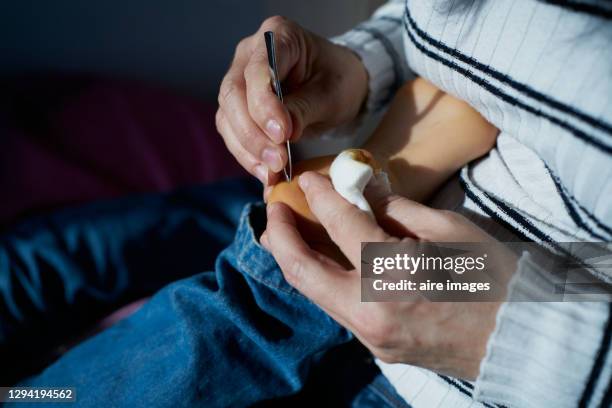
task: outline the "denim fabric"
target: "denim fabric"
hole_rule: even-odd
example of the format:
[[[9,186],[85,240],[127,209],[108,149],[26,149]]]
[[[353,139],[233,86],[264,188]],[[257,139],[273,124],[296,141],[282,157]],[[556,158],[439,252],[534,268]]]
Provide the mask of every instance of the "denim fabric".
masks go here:
[[[21,386],[70,386],[76,388],[80,406],[203,406],[212,407],[270,405],[302,393],[310,372],[314,372],[326,353],[347,345],[353,336],[286,282],[271,255],[258,244],[257,237],[265,225],[265,212],[262,204],[247,204],[242,213],[237,231],[231,244],[217,256],[209,271],[196,273],[163,287],[137,313],[73,348],[41,372],[20,382]],[[105,259],[112,253],[117,266],[111,285],[100,288],[90,285],[98,279],[79,279],[79,272],[64,276],[64,293],[81,293],[67,287],[81,285],[92,299],[105,301],[132,286],[147,285],[146,281],[159,282],[160,267],[168,268],[169,280],[192,271],[184,265],[195,267],[211,261],[210,255],[222,241],[225,229],[217,217],[232,212],[237,202],[244,203],[245,193],[239,201],[230,191],[235,191],[236,185],[199,190],[183,194],[182,198],[196,196],[207,200],[178,199],[173,195],[162,196],[161,202],[172,203],[171,208],[161,205],[163,216],[139,233],[119,233],[121,244],[96,242],[97,231],[106,224],[99,225],[84,213],[78,224],[92,227],[82,239],[101,247],[89,254],[97,259],[96,269],[83,268],[93,276],[102,277],[110,268],[101,266],[114,263]],[[375,376],[345,404],[357,407],[384,406],[404,406],[384,377]],[[144,237],[175,230],[178,224],[158,222],[181,212],[194,222],[188,224],[195,230],[185,234],[171,234],[158,245],[148,246]],[[148,217],[136,217],[137,209],[150,208],[147,200],[131,206],[125,201],[106,214],[114,213],[123,227],[147,221]],[[147,258],[151,271],[142,271],[134,278],[134,266],[122,260],[123,248],[128,243],[150,248],[137,254]],[[68,229],[57,228],[56,233],[66,238],[63,242],[70,247]],[[332,371],[320,373],[324,381],[337,381]],[[348,354],[344,359],[347,367],[358,364]],[[58,299],[47,298],[40,305],[43,309]],[[3,324],[3,333],[9,333],[14,323]],[[211,195],[215,198],[214,212],[210,208]],[[357,383],[362,380],[356,376],[347,380]],[[111,234],[106,239],[114,243],[115,235]],[[130,207],[134,210],[133,219],[128,215]],[[184,244],[192,250],[178,250]],[[54,316],[59,322],[66,314]],[[69,250],[64,256],[79,254]],[[217,229],[221,231],[221,237],[214,236]],[[38,337],[38,343],[47,341]]]
[[[361,392],[357,394],[351,404],[351,408],[370,408],[379,407],[402,408],[411,408],[406,402],[395,390],[393,386],[384,375],[378,374]]]
[[[75,336],[85,331],[101,318],[123,304],[151,294],[173,281],[213,268],[217,255],[232,241],[244,204],[261,198],[261,185],[243,180],[233,180],[200,187],[182,189],[170,194],[147,194],[67,209],[23,223],[0,235],[0,377],[0,384],[9,384],[28,373],[38,370],[55,348],[74,341]]]

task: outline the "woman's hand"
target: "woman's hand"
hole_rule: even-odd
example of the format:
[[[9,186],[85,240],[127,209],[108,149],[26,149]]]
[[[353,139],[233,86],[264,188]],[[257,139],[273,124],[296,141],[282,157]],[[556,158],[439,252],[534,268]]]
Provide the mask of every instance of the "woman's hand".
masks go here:
[[[478,374],[480,362],[484,356],[488,338],[494,327],[499,303],[433,303],[428,301],[360,303],[360,273],[358,269],[347,270],[328,258],[310,248],[298,233],[292,213],[284,204],[276,203],[268,206],[268,226],[261,239],[262,244],[272,252],[288,282],[322,308],[339,323],[353,332],[377,357],[386,362],[401,362],[426,367],[435,371],[473,380]],[[383,228],[335,192],[327,179],[313,171],[300,176],[299,183],[307,198],[311,210],[321,222],[331,237],[354,266],[360,266],[361,241],[400,242],[399,237],[415,237],[420,240],[436,242],[486,242],[494,239],[460,215],[453,212],[432,209],[399,196],[383,196],[370,201]]]
[[[298,25],[281,17],[273,17],[266,20],[255,34],[244,39],[238,44],[233,62],[221,85],[219,93],[219,107],[216,117],[217,128],[223,137],[228,148],[242,166],[266,185],[274,184],[278,179],[278,174],[285,166],[287,154],[283,144],[286,140],[298,140],[306,131],[317,132],[350,121],[356,117],[367,94],[367,73],[359,58],[349,50],[307,31]],[[271,86],[264,36],[264,31],[274,31],[278,56],[279,77],[283,83],[285,105],[279,102]]]

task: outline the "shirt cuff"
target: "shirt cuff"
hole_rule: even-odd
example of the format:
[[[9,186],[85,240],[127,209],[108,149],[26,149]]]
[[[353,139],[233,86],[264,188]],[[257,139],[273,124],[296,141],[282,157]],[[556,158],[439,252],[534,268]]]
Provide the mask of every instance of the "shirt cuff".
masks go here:
[[[331,38],[332,42],[349,48],[360,58],[365,67],[369,77],[369,92],[365,107],[368,113],[374,113],[383,108],[392,97],[397,89],[411,76],[406,61],[403,45],[401,23],[394,19],[372,19],[337,37]]]

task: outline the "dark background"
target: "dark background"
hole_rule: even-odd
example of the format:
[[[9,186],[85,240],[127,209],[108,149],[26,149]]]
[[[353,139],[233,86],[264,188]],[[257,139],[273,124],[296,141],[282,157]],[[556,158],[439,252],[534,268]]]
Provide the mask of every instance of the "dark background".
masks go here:
[[[215,98],[219,83],[231,59],[235,46],[240,39],[254,32],[266,16],[282,14],[325,36],[339,34],[367,17],[382,0],[185,0],[175,1],[153,0],[113,0],[97,1],[63,0],[45,1],[19,0],[0,2],[0,76],[54,71],[99,74],[106,76],[143,80],[160,84],[208,99]]]

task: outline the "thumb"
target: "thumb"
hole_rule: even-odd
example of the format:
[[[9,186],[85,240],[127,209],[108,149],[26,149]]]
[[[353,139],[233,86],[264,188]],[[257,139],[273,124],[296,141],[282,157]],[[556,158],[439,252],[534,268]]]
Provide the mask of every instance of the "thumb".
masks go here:
[[[420,239],[426,238],[432,222],[439,217],[438,215],[439,211],[431,208],[402,196],[395,194],[388,189],[374,183],[368,186],[364,192],[366,198],[371,206],[379,224],[385,231],[394,236],[399,238],[410,237]]]

